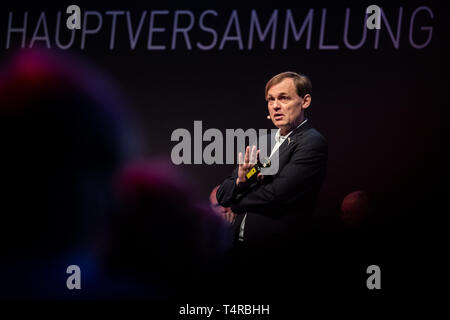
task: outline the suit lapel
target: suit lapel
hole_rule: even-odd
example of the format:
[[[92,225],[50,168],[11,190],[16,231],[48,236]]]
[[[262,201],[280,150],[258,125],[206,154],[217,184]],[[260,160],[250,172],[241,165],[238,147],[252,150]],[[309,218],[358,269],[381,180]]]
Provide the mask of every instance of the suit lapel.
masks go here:
[[[293,146],[299,143],[300,143],[301,137],[303,133],[304,132],[311,127],[310,121],[308,119],[308,121],[299,127],[294,130],[289,136],[280,146],[277,152],[279,153],[279,169],[283,168],[287,161],[288,161],[290,153],[290,150],[292,150]]]

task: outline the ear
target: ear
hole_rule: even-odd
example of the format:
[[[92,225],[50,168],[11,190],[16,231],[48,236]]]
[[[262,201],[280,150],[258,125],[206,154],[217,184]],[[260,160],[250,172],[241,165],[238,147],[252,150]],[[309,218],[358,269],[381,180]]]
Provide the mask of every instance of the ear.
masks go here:
[[[305,95],[302,100],[303,100],[302,105],[302,109],[306,109],[310,106],[312,98],[310,94],[305,94]]]

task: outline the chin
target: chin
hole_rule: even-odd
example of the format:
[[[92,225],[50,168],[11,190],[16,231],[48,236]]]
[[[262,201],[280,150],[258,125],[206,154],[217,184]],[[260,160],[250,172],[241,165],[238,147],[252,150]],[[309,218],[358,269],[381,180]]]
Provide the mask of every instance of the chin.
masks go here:
[[[278,127],[280,129],[286,128],[287,126],[287,124],[283,122],[277,122],[279,123],[275,123],[276,127]]]

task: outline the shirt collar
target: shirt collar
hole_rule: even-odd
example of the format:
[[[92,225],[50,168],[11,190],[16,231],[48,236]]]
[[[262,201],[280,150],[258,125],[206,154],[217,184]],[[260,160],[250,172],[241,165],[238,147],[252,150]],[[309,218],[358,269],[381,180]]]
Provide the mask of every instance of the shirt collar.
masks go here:
[[[280,135],[280,129],[278,129],[275,135],[275,139],[276,143],[281,143],[285,141],[283,140],[287,140],[286,139],[293,131],[301,126],[309,120],[307,119],[305,119],[302,123],[298,125],[295,129],[290,131],[289,133],[283,136]]]

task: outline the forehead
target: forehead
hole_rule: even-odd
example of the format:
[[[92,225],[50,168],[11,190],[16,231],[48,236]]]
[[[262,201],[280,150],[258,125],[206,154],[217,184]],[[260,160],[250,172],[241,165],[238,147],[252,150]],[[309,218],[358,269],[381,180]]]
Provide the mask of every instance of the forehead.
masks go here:
[[[296,90],[293,79],[289,78],[285,78],[279,83],[272,86],[268,91],[268,95],[276,96],[277,95],[281,93],[285,93],[292,94],[296,93]]]

